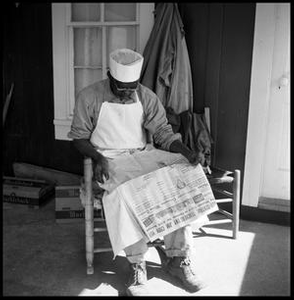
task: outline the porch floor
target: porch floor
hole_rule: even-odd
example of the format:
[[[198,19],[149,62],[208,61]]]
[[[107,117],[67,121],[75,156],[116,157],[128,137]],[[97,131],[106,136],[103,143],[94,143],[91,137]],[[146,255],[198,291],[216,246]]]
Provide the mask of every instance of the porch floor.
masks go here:
[[[128,262],[124,256],[119,256],[114,259],[112,252],[95,254],[94,265],[95,271],[93,275],[86,275],[84,222],[65,224],[56,223],[54,198],[49,203],[39,209],[34,209],[19,204],[3,203],[3,296],[84,296],[88,295],[111,296],[123,296],[126,283],[128,279]],[[209,235],[194,237],[195,258],[199,273],[207,284],[206,288],[194,294],[190,294],[184,290],[171,278],[161,268],[159,256],[155,248],[149,248],[147,261],[148,281],[148,289],[151,295],[168,296],[290,296],[290,228],[277,225],[241,220],[238,240],[231,239],[230,224],[216,228],[204,228]],[[101,244],[109,244],[107,233],[101,237]]]

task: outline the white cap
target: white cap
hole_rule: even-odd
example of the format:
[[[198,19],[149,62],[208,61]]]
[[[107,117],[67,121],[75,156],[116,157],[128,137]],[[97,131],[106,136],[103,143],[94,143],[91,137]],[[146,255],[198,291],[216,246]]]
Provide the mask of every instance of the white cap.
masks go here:
[[[110,53],[110,58],[109,62],[110,72],[112,76],[117,80],[125,83],[132,82],[139,80],[144,59],[142,55],[132,50],[128,49],[117,49]]]

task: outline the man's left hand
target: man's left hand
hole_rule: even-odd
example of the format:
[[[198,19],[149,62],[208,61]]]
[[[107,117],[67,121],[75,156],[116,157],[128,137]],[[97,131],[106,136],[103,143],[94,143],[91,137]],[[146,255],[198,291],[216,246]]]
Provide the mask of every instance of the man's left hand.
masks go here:
[[[202,165],[204,165],[205,161],[205,157],[203,153],[201,152],[197,152],[191,151],[191,153],[186,157],[189,161],[191,164],[196,165],[199,163]]]
[[[205,161],[205,157],[203,153],[202,152],[194,151],[191,150],[179,140],[176,140],[172,142],[169,149],[171,151],[169,152],[180,153],[185,157],[186,157],[191,164],[196,165],[199,163],[202,165],[204,165]]]

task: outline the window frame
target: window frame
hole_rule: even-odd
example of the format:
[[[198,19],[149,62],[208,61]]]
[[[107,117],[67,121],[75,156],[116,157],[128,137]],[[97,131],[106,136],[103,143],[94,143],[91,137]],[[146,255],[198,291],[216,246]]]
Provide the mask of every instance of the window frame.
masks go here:
[[[55,139],[60,140],[71,140],[66,136],[69,131],[72,120],[72,113],[74,106],[75,99],[74,84],[74,39],[73,34],[74,28],[100,27],[102,31],[102,78],[106,78],[107,67],[106,38],[106,26],[137,26],[136,41],[136,50],[142,54],[152,29],[154,19],[153,15],[154,9],[154,3],[136,3],[136,21],[111,21],[104,22],[104,3],[100,3],[101,5],[100,16],[101,18],[99,22],[71,22],[71,3],[52,3],[52,24],[53,64],[54,103],[54,118],[53,122],[55,129]]]

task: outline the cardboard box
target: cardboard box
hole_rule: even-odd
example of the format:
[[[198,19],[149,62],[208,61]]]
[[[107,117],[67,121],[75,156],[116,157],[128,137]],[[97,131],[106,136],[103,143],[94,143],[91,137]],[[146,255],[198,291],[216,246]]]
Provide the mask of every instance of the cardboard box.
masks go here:
[[[3,176],[3,201],[12,203],[21,204],[27,205],[35,207],[39,207],[48,201],[48,200],[53,199],[54,191],[54,185],[43,180],[37,180],[14,177]]]
[[[75,185],[73,186],[55,186],[55,212],[56,222],[59,223],[85,222],[85,210],[81,203],[80,196],[80,185]],[[94,220],[97,221],[101,216],[101,210],[94,210]]]

